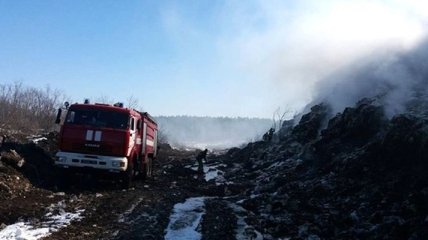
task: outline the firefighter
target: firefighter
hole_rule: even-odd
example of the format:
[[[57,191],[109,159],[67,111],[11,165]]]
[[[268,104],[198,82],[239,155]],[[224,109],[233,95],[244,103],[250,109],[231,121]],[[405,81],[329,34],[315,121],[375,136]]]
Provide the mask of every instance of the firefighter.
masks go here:
[[[275,129],[274,128],[270,128],[270,130],[263,135],[263,139],[264,141],[268,141],[268,142],[272,140],[273,136],[273,134],[275,131]]]
[[[200,152],[197,156],[196,159],[198,163],[198,171],[199,173],[203,173],[203,160],[207,161],[206,157],[207,155],[208,149],[204,149],[206,150]]]
[[[8,136],[4,135],[2,137],[1,145],[0,143],[0,148],[3,147],[3,146],[6,141],[7,137]]]

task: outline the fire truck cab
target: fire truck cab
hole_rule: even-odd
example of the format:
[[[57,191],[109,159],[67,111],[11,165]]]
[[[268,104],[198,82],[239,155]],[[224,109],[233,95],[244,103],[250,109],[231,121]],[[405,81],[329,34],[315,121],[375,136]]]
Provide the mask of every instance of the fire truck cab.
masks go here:
[[[123,104],[119,103],[113,105],[96,103],[91,105],[86,99],[84,104],[77,103],[70,106],[66,103],[67,113],[60,130],[59,145],[59,150],[56,155],[55,165],[68,171],[85,171],[89,170],[114,173],[120,175],[123,183],[129,187],[133,177],[141,174],[143,178],[152,176],[152,165],[157,153],[157,136],[158,130],[156,121],[146,112],[140,112],[133,109],[123,107]],[[61,110],[59,110],[57,117],[57,123],[61,121]]]

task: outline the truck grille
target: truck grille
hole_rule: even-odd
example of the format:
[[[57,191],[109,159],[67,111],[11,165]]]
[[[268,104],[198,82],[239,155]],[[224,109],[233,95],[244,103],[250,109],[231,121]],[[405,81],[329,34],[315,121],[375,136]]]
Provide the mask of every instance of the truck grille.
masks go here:
[[[113,151],[112,152],[112,147],[108,145],[102,145],[99,147],[89,147],[84,145],[86,144],[82,144],[78,143],[80,144],[73,144],[72,146],[72,150],[77,152],[84,153],[94,154],[105,155],[112,155]]]
[[[106,163],[105,161],[92,160],[82,159],[83,160],[76,159],[72,159],[72,162],[75,163],[89,164],[98,165],[104,165],[105,167]]]
[[[95,164],[96,166],[97,162],[96,160],[81,160],[81,163],[86,164]]]

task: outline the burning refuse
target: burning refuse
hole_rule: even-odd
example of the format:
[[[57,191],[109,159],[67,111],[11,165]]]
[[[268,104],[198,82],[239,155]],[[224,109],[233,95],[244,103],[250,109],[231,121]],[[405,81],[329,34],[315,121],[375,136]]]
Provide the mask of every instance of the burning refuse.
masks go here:
[[[365,97],[373,98],[381,105],[385,107],[385,112],[389,118],[397,114],[410,111],[424,115],[427,115],[426,104],[428,100],[428,41],[424,41],[412,50],[404,52],[389,52],[376,57],[370,57],[350,67],[343,69],[329,77],[318,85],[318,95],[315,102],[325,101],[329,103],[335,112],[340,112],[346,107],[350,106],[359,100]]]

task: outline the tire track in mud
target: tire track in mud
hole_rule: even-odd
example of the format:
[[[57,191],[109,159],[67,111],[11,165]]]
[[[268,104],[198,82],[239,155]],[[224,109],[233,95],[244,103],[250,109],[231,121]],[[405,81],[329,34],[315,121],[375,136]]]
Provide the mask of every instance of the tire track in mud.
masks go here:
[[[150,179],[146,181],[136,181],[131,189],[124,190],[108,186],[106,191],[99,187],[94,191],[87,191],[80,193],[78,197],[84,204],[86,210],[83,218],[80,222],[76,222],[59,232],[53,234],[46,239],[140,239],[144,237],[155,239],[163,239],[163,232],[167,225],[170,211],[175,203],[187,198],[178,187],[171,188],[171,181],[168,175],[163,175],[159,172],[157,179]]]
[[[124,222],[126,226],[121,231],[114,234],[114,239],[164,239],[174,214],[174,208],[178,205],[183,205],[190,199],[197,198],[201,198],[206,205],[202,206],[204,212],[197,227],[196,231],[202,234],[202,239],[235,239],[235,234],[237,219],[234,212],[229,206],[229,202],[222,199],[223,192],[223,187],[218,185],[213,182],[208,183],[202,178],[197,177],[197,174],[187,166],[181,166],[177,168],[169,171],[169,173],[162,175],[149,186],[147,186],[140,200],[136,200],[136,205],[131,206],[132,211],[126,213]],[[182,217],[179,221],[191,221],[189,222],[179,222],[185,228],[192,225],[193,216],[201,211],[196,205],[196,209],[189,209],[184,211],[183,216],[175,216],[179,218]],[[195,214],[191,214],[194,210]]]
[[[163,239],[164,231],[168,224],[170,212],[176,202],[186,197],[181,195],[179,192],[173,191],[170,192],[159,189],[153,188],[142,193],[143,196],[141,201],[135,207],[132,212],[128,212],[122,225],[123,229],[113,235],[114,239]]]

